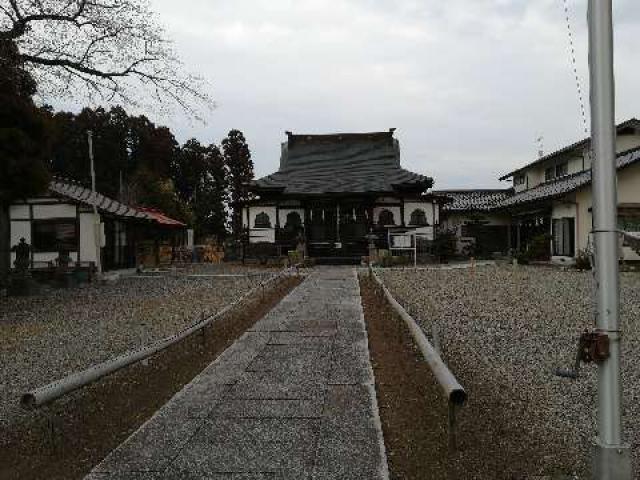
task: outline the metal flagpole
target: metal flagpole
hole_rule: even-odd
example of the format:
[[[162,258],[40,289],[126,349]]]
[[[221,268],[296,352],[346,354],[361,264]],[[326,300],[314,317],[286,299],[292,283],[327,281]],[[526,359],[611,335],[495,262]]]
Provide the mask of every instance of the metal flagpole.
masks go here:
[[[622,443],[620,364],[619,294],[617,210],[614,97],[612,0],[589,0],[588,9],[591,122],[592,138],[593,232],[595,248],[596,290],[596,330],[609,344],[609,356],[598,364],[598,427],[594,455],[593,476],[594,480],[631,480],[630,446]]]
[[[100,220],[96,205],[93,205],[94,221],[94,236],[96,251],[96,268],[98,277],[102,274],[101,258],[101,246],[102,240]],[[96,184],[94,163],[93,140],[93,132],[88,129],[87,134],[89,151],[92,195],[96,195]]]

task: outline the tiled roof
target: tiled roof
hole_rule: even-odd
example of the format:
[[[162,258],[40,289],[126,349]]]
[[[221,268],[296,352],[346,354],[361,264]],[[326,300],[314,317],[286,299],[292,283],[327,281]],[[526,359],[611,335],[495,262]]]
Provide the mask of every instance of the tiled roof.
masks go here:
[[[150,219],[147,215],[135,208],[112,199],[83,186],[75,182],[58,178],[54,178],[50,183],[49,187],[50,191],[57,194],[99,209],[100,210],[122,217],[145,219]]]
[[[138,207],[139,211],[146,214],[147,216],[163,226],[180,227],[186,226],[186,224],[177,220],[173,219],[169,217],[159,210],[151,208],[145,207]]]
[[[400,154],[398,142],[393,137],[393,131],[358,134],[306,135],[289,135],[288,142],[283,145],[283,152],[279,171],[256,181],[252,184],[255,191],[275,190],[284,194],[370,193],[391,193],[400,188],[405,188],[426,191],[434,181],[429,177],[411,172],[400,167]]]
[[[434,195],[443,196],[449,198],[450,202],[443,205],[443,211],[448,212],[479,211],[489,211],[493,209],[510,196],[513,195],[513,191],[510,187],[509,189],[489,189],[467,190],[442,190],[433,192]]]
[[[498,206],[500,208],[506,208],[515,206],[526,203],[546,200],[558,197],[572,192],[583,186],[590,184],[592,176],[590,169],[580,172],[559,178],[542,184],[533,188],[517,193],[501,202]],[[636,149],[620,154],[616,159],[617,165],[617,169],[621,169],[637,162],[640,158],[640,149]]]
[[[504,180],[513,176],[513,175],[533,166],[544,162],[557,156],[568,152],[575,149],[588,146],[590,142],[590,137],[589,137],[564,147],[552,153],[546,155],[501,177],[500,180]],[[640,119],[632,118],[621,123],[616,126],[617,131],[623,130],[627,128],[640,128]]]
[[[94,206],[103,212],[109,213],[116,216],[121,217],[145,220],[157,223],[163,226],[178,226],[182,227],[187,225],[179,221],[171,218],[160,211],[155,209],[144,207],[136,207],[130,206],[96,192],[96,193],[78,183],[71,180],[54,177],[49,186],[49,190],[53,193],[84,204],[92,207]]]

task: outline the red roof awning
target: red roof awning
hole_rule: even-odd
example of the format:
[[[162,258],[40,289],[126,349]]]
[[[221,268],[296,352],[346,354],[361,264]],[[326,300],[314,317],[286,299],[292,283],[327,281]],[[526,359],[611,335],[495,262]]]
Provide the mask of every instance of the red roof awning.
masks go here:
[[[138,210],[144,214],[149,219],[163,226],[172,227],[186,227],[186,224],[182,222],[169,217],[159,210],[153,208],[143,207],[138,207]]]

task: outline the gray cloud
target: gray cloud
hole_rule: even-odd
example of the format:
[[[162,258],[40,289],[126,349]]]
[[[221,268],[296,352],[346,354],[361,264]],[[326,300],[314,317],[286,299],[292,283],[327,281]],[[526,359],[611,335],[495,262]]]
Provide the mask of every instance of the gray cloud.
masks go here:
[[[498,186],[497,176],[536,157],[535,137],[543,135],[547,152],[583,136],[574,79],[570,67],[564,12],[561,0],[449,0],[445,2],[433,0],[215,0],[154,0],[154,5],[188,68],[210,79],[219,108],[210,114],[206,127],[179,116],[155,119],[172,127],[182,140],[193,135],[204,141],[219,141],[230,128],[242,128],[251,144],[258,174],[263,175],[276,169],[284,130],[316,132],[384,130],[395,126],[401,140],[404,166],[434,176],[438,187]],[[640,114],[640,100],[635,91],[640,79],[640,70],[635,57],[640,6],[636,0],[616,0],[616,59],[619,120]],[[586,0],[571,0],[570,5],[583,87],[587,83]]]

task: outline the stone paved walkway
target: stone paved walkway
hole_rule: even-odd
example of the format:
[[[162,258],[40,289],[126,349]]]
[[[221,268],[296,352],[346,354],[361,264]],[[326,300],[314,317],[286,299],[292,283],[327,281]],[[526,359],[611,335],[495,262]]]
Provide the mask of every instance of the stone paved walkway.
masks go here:
[[[86,479],[97,480],[207,479],[212,480],[361,480],[382,480],[388,477],[358,283],[354,268],[316,268],[307,279],[209,366],[123,444],[106,458]]]

